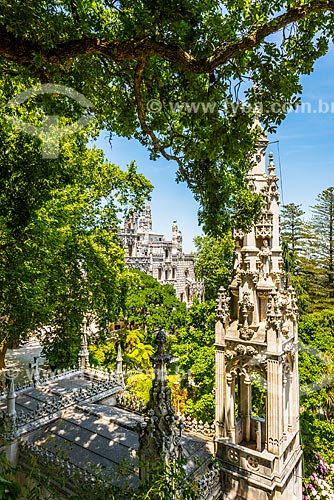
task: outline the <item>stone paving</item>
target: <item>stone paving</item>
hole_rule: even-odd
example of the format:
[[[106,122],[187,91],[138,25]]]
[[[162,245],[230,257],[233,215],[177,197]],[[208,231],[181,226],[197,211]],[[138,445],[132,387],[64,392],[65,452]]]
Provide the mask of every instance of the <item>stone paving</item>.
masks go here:
[[[20,383],[27,379],[31,380],[32,376],[33,370],[29,368],[29,363],[33,362],[35,356],[40,356],[42,349],[42,348],[39,342],[36,338],[31,338],[30,340],[18,348],[14,349],[8,349],[5,360],[6,364],[6,370],[10,370],[16,373],[17,382]],[[46,358],[40,357],[39,362],[39,366],[42,367],[46,365]],[[3,379],[3,373],[2,376]]]

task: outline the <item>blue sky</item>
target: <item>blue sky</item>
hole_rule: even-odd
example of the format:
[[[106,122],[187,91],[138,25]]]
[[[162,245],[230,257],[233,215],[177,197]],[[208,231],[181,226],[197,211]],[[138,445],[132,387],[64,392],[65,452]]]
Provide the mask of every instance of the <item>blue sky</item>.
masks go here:
[[[290,112],[275,134],[269,136],[270,141],[279,141],[279,145],[283,192],[283,200],[285,204],[293,202],[301,205],[309,216],[309,205],[314,205],[317,194],[334,184],[334,53],[332,47],[328,54],[316,62],[314,72],[310,75],[302,78],[303,91],[302,102],[311,104],[311,113]],[[175,180],[176,164],[162,159],[151,161],[145,148],[134,140],[130,141],[116,137],[110,146],[107,135],[102,133],[96,144],[104,150],[108,160],[123,167],[131,161],[136,160],[140,172],[150,179],[155,188],[152,194],[153,229],[164,234],[170,240],[172,221],[176,219],[183,234],[185,251],[194,251],[193,237],[202,233],[197,223],[197,205],[185,184],[176,184]],[[277,144],[269,144],[268,151],[273,151],[278,175],[280,174]],[[318,111],[333,103],[331,112],[322,113]]]

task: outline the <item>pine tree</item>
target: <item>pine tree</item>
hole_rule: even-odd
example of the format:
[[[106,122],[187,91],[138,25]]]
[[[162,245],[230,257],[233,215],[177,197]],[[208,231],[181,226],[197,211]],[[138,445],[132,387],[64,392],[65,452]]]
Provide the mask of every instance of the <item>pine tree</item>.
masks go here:
[[[310,295],[314,304],[314,309],[322,309],[329,306],[334,305],[334,188],[330,187],[318,195],[317,200],[317,204],[311,207],[312,213],[311,221],[307,225],[307,231],[306,235],[307,243],[305,247],[304,270],[308,277],[308,287]]]
[[[281,229],[282,243],[285,263],[286,271],[296,275],[300,264],[300,260],[302,249],[302,241],[304,230],[304,222],[302,218],[305,212],[301,209],[301,205],[297,205],[291,202],[290,204],[284,205],[281,212]]]
[[[310,299],[308,291],[308,277],[305,268],[308,267],[308,262],[305,261],[304,250],[306,225],[303,219],[304,212],[301,208],[301,205],[290,203],[283,207],[281,213],[281,227],[282,249],[282,253],[284,261],[284,267],[288,277],[295,289],[298,301],[298,306],[300,313],[306,312],[310,306]]]

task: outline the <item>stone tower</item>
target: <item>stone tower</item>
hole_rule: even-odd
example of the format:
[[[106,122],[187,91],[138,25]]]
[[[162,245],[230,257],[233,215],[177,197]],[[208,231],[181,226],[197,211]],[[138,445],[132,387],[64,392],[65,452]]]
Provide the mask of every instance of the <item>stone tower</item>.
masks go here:
[[[217,299],[216,322],[216,453],[223,465],[222,478],[223,498],[231,500],[298,500],[302,499],[301,470],[302,454],[299,433],[298,344],[296,297],[293,288],[287,284],[283,269],[282,254],[280,244],[279,195],[272,152],[269,156],[267,174],[265,168],[265,154],[268,141],[263,136],[259,142],[254,166],[247,177],[251,190],[262,195],[264,204],[260,219],[248,235],[236,231],[235,238],[234,267],[229,295],[221,288]],[[263,413],[252,406],[252,391],[255,385],[262,387],[265,403]]]

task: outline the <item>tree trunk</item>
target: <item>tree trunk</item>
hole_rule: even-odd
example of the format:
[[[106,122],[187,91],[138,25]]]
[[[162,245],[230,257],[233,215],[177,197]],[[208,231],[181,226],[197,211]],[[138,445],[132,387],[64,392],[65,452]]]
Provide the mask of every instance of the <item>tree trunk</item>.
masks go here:
[[[7,349],[7,344],[6,342],[2,342],[0,345],[0,370],[4,369],[5,367],[5,357]]]

